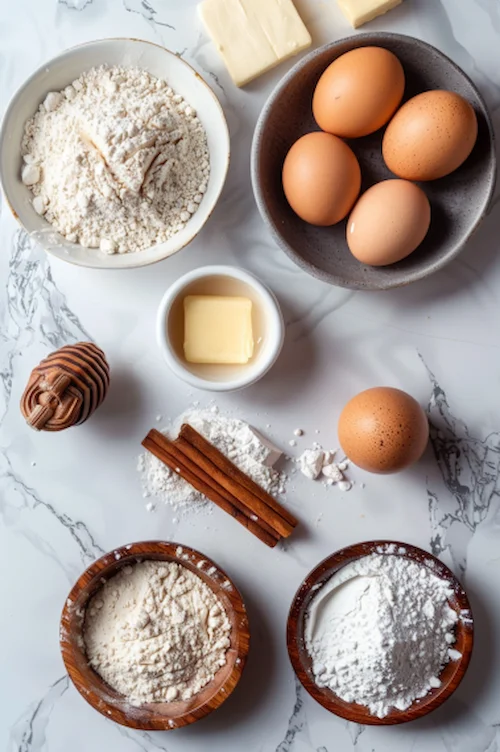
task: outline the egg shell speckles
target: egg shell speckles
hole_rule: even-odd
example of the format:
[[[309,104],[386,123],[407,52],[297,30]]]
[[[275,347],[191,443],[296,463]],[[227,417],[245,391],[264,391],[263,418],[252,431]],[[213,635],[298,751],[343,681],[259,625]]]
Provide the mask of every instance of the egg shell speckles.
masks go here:
[[[467,100],[454,92],[437,90],[420,93],[408,101],[400,108],[389,124],[384,135],[382,147],[383,156],[387,166],[392,172],[401,178],[424,181],[433,180],[446,176],[458,168],[469,156],[476,141],[478,129],[477,118],[473,108]]]
[[[377,473],[391,473],[401,470],[417,461],[423,453],[428,442],[429,430],[427,418],[422,408],[415,399],[403,391],[388,387],[376,387],[362,392],[357,395],[346,404],[339,418],[338,431],[339,440],[343,450],[353,463],[370,472]]]

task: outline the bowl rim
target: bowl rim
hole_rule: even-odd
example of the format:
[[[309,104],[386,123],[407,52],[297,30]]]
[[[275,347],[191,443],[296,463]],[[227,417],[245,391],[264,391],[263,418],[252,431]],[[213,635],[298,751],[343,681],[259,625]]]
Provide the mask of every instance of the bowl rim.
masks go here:
[[[156,335],[157,343],[168,366],[176,376],[195,388],[215,392],[226,392],[240,390],[257,382],[272,368],[279,356],[284,343],[285,333],[285,323],[279,303],[274,293],[253,274],[241,268],[228,265],[207,265],[188,272],[176,280],[165,292],[159,305],[156,320]],[[252,287],[262,298],[266,307],[266,319],[269,323],[269,336],[271,340],[269,351],[262,359],[262,363],[257,370],[248,369],[248,373],[225,381],[212,381],[198,376],[190,371],[177,356],[172,346],[166,324],[173,305],[188,285],[195,281],[213,276],[225,276],[245,283]]]
[[[198,71],[178,54],[158,43],[134,37],[105,37],[84,42],[66,48],[41,64],[25,79],[14,92],[9,100],[0,123],[0,151],[5,148],[7,123],[11,114],[12,109],[23,93],[26,87],[49,67],[64,57],[78,53],[81,49],[113,43],[131,42],[137,44],[142,44],[157,48],[167,55],[174,58],[191,71],[195,78],[199,80],[212,99],[219,113],[226,149],[223,172],[219,188],[213,198],[213,202],[198,230],[192,232],[180,246],[161,257],[150,259],[141,258],[143,251],[120,255],[120,259],[126,257],[131,262],[124,265],[109,265],[97,264],[91,260],[82,262],[78,260],[69,253],[64,257],[55,253],[51,247],[47,247],[36,241],[47,253],[56,258],[76,266],[101,270],[125,270],[139,268],[162,262],[184,249],[196,238],[212,215],[217,205],[226,182],[231,156],[231,142],[228,124],[223,108],[218,97],[211,87]],[[31,237],[33,233],[29,231],[21,220],[11,201],[4,178],[2,170],[0,170],[0,187],[10,212],[21,228]],[[152,246],[144,251],[150,250]]]
[[[349,289],[375,292],[403,287],[423,279],[440,270],[458,256],[487,215],[495,189],[497,176],[497,163],[495,147],[496,138],[490,113],[483,96],[478,87],[468,74],[448,56],[432,44],[413,36],[394,32],[374,31],[350,35],[326,44],[313,50],[302,58],[283,76],[273,89],[263,106],[254,129],[251,147],[251,179],[254,196],[260,214],[275,243],[304,271],[326,283]],[[347,52],[360,47],[376,45],[378,39],[381,43],[385,41],[399,41],[417,45],[437,54],[460,75],[464,78],[473,90],[481,104],[489,135],[489,187],[480,214],[456,247],[447,256],[434,261],[424,269],[413,272],[403,281],[387,281],[375,287],[346,280],[341,276],[323,270],[303,258],[280,234],[268,210],[259,179],[259,165],[261,150],[261,135],[264,127],[277,100],[290,81],[315,58],[346,43],[353,45]]]
[[[474,618],[468,597],[461,583],[451,570],[438,558],[424,549],[408,543],[383,539],[353,544],[338,550],[324,559],[312,569],[302,582],[294,596],[290,608],[287,621],[286,634],[289,658],[297,678],[308,693],[328,711],[351,722],[361,723],[365,725],[394,725],[409,722],[424,716],[441,706],[457,689],[467,670],[471,657],[474,641]],[[414,702],[406,711],[398,711],[393,708],[386,717],[380,718],[369,713],[366,707],[353,703],[346,703],[335,696],[334,692],[317,686],[309,670],[302,661],[302,653],[306,650],[303,639],[306,610],[316,594],[336,572],[351,562],[379,552],[383,555],[395,555],[404,556],[427,566],[426,561],[432,561],[432,570],[435,575],[450,582],[461,611],[468,612],[467,621],[462,621],[465,632],[466,649],[456,664],[454,675],[444,688],[427,695],[420,704]],[[380,551],[388,546],[390,550]],[[404,549],[404,553],[397,550]],[[331,696],[325,696],[325,692]]]
[[[209,557],[195,549],[180,543],[154,540],[124,544],[98,558],[83,571],[71,589],[65,601],[60,620],[60,647],[63,660],[70,679],[81,696],[96,710],[109,719],[127,727],[145,730],[170,730],[191,724],[203,718],[222,705],[235,689],[241,677],[248,656],[250,640],[250,629],[245,605],[240,592],[226,572]],[[149,720],[140,717],[141,707],[134,707],[134,714],[130,715],[120,706],[107,700],[105,696],[98,695],[88,684],[73,658],[77,652],[84,655],[83,646],[76,647],[70,636],[75,615],[84,618],[80,613],[96,590],[86,593],[87,589],[95,579],[114,575],[131,560],[157,559],[174,561],[196,573],[203,572],[215,585],[219,584],[229,602],[238,637],[232,669],[224,681],[211,697],[201,705],[182,714],[173,721],[165,716],[156,717]],[[204,561],[203,570],[197,565]],[[224,586],[228,581],[232,587]],[[106,683],[97,675],[101,683]],[[208,586],[212,586],[201,578]]]

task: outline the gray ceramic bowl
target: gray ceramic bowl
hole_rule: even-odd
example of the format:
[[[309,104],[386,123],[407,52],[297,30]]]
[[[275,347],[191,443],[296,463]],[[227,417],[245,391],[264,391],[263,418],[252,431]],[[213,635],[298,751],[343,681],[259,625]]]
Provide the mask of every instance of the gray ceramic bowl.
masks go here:
[[[456,256],[479,224],[486,211],[494,189],[496,170],[493,127],[485,104],[477,88],[461,69],[435,47],[409,36],[380,32],[358,35],[326,45],[302,59],[280,82],[265,105],[256,127],[252,148],[252,180],[255,197],[261,214],[277,244],[305,271],[329,283],[353,289],[381,290],[404,285],[423,278],[438,270]],[[459,169],[447,177],[422,185],[431,203],[432,217],[430,230],[420,247],[406,259],[387,267],[369,267],[359,262],[350,254],[345,239],[345,221],[331,227],[315,227],[304,222],[292,211],[284,196],[281,179],[283,161],[291,145],[303,134],[318,129],[312,115],[311,105],[313,92],[320,75],[333,60],[351,49],[370,45],[385,47],[399,58],[405,70],[406,82],[404,101],[425,90],[448,89],[461,94],[474,106],[479,124],[478,139],[471,155]],[[361,163],[363,191],[376,182],[393,176],[384,164],[381,152],[383,129],[369,136],[348,141]]]

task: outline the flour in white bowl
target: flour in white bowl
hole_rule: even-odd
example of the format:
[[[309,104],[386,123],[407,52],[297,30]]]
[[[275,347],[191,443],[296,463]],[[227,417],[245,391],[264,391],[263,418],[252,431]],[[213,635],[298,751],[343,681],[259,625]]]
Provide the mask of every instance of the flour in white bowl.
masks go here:
[[[207,188],[210,170],[206,133],[194,109],[164,81],[138,68],[100,66],[87,71],[60,92],[50,92],[35,114],[26,124],[22,144],[23,166],[21,178],[33,193],[33,207],[69,241],[112,254],[138,251],[166,241],[182,229],[197,210]]]
[[[460,652],[452,648],[458,616],[448,603],[453,591],[448,582],[439,578],[426,566],[401,555],[374,554],[360,559],[340,569],[316,594],[307,613],[305,635],[307,649],[312,658],[312,669],[317,685],[329,688],[344,701],[366,706],[373,715],[383,718],[394,708],[403,711],[440,684],[439,676],[446,662],[461,658]]]

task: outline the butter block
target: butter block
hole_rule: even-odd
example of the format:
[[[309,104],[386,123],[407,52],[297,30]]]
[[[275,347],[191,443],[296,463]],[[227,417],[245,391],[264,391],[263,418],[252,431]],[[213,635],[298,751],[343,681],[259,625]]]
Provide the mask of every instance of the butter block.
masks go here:
[[[400,5],[403,0],[338,0],[338,5],[353,27],[357,28]]]
[[[252,301],[243,297],[229,297],[213,295],[191,295],[184,298],[184,356],[189,363],[208,364],[246,364],[253,355],[254,344],[252,326]]]
[[[208,32],[222,57],[227,68],[236,86],[243,86],[288,58],[308,48],[311,44],[311,37],[291,0],[204,0],[199,5],[199,13]]]

